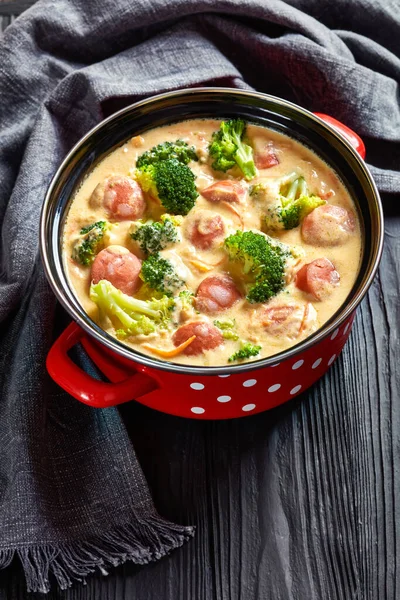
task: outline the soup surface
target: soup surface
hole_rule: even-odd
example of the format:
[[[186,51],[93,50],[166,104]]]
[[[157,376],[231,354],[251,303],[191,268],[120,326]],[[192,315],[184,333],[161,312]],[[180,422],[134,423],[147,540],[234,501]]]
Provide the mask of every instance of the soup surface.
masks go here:
[[[275,354],[297,343],[321,327],[345,301],[356,279],[360,263],[362,240],[359,218],[351,197],[333,170],[309,149],[292,139],[272,130],[238,121],[189,120],[151,130],[133,138],[111,153],[89,173],[73,199],[64,227],[63,258],[70,283],[85,311],[106,331],[137,351],[164,360],[186,364],[212,366],[254,360]]]

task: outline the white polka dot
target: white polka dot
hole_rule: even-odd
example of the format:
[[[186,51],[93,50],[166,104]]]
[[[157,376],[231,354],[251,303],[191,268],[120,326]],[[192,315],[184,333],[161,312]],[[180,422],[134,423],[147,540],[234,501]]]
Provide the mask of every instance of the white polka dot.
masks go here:
[[[280,389],[281,388],[281,384],[277,383],[278,384],[274,384],[268,388],[268,392],[272,393]]]
[[[222,378],[226,378],[230,377],[230,374],[226,375],[218,375],[218,377]]]
[[[300,391],[300,389],[303,387],[300,385],[298,385],[296,386],[290,390],[290,394],[293,395]]]
[[[217,401],[223,403],[229,402],[231,400],[231,396],[227,395],[222,395],[218,397],[217,396]]]
[[[192,407],[191,410],[192,413],[197,414],[203,414],[205,411],[205,409],[201,407]]]
[[[293,364],[292,368],[293,370],[297,370],[299,368],[304,364],[304,359],[303,361],[302,359],[298,361]]]
[[[329,366],[333,363],[336,357],[336,354],[335,354],[329,359],[328,364]]]
[[[245,381],[244,381],[242,385],[245,387],[250,387],[254,386],[257,382],[257,380],[255,379],[250,379]]]
[[[251,404],[244,405],[242,408],[242,412],[243,411],[247,412],[253,410],[256,406],[256,405],[251,403]]]
[[[190,384],[190,387],[195,390],[203,390],[205,386],[201,383],[195,382]]]
[[[348,323],[344,329],[343,334],[344,335],[346,335],[350,326],[350,323]]]
[[[277,364],[271,365],[271,368],[273,368],[278,366],[282,363],[275,363]]]
[[[333,340],[336,338],[339,332],[339,328],[337,328],[333,333],[330,339]]]
[[[322,358],[319,358],[313,363],[312,368],[313,369],[317,368],[321,363],[322,362]]]

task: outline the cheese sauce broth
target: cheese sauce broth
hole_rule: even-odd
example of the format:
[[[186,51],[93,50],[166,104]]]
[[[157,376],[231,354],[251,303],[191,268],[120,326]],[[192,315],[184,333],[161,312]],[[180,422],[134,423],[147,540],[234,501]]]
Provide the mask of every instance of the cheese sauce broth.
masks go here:
[[[259,166],[256,177],[249,182],[245,181],[237,168],[224,172],[212,170],[208,149],[213,132],[218,130],[221,122],[217,120],[190,120],[153,129],[129,141],[108,155],[86,178],[74,197],[65,223],[63,241],[63,259],[70,284],[87,314],[109,333],[115,335],[116,323],[100,317],[97,305],[88,297],[92,276],[91,266],[84,266],[72,258],[79,230],[93,223],[108,219],[109,215],[103,204],[94,205],[91,199],[94,189],[110,176],[133,176],[137,159],[144,152],[165,141],[183,140],[195,148],[200,161],[187,164],[196,176],[195,182],[199,194],[194,207],[183,219],[179,228],[181,241],[161,251],[161,255],[170,260],[190,291],[196,293],[203,280],[210,277],[232,277],[241,297],[225,310],[215,313],[190,311],[174,314],[174,325],[146,336],[128,337],[122,341],[135,350],[155,357],[143,344],[167,350],[174,348],[173,337],[175,330],[187,323],[200,321],[213,325],[214,321],[235,320],[234,332],[238,339],[225,339],[216,347],[199,354],[180,354],[170,359],[174,362],[191,365],[226,365],[230,356],[239,350],[241,340],[262,346],[261,352],[249,361],[275,354],[297,343],[321,327],[342,305],[355,283],[361,259],[362,237],[358,213],[348,192],[334,171],[310,150],[294,140],[275,131],[251,124],[247,125],[246,136],[254,150],[255,161]],[[297,248],[296,255],[289,260],[286,272],[286,285],[282,291],[266,303],[250,304],[245,298],[245,283],[232,269],[221,243],[202,248],[192,243],[191,234],[197,218],[220,216],[224,225],[224,238],[238,230],[260,230],[283,243]],[[273,197],[277,179],[293,172],[303,177],[311,193],[321,196],[330,205],[344,209],[353,216],[351,233],[338,243],[322,245],[308,236],[305,241],[301,225],[290,230],[271,230],[266,228],[264,217],[270,200],[258,199],[248,193],[259,183],[269,186]],[[302,290],[297,274],[303,266],[322,258],[331,262],[340,278],[321,301],[309,292],[309,284]],[[140,259],[145,257],[130,235],[132,219],[112,220],[113,225],[104,237],[104,246],[122,246]],[[221,181],[237,182],[243,190],[240,201],[211,201],[202,195],[211,185]],[[142,219],[159,217],[162,211],[145,193],[147,211]],[[272,156],[265,167],[264,155]],[[308,231],[313,231],[312,221]]]

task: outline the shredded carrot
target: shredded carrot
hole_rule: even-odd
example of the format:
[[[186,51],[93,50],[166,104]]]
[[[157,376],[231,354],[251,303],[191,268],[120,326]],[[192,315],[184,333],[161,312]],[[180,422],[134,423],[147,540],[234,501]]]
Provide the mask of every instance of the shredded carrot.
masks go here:
[[[300,327],[299,331],[299,335],[303,332],[306,326],[307,318],[308,318],[309,308],[310,303],[307,303],[305,307],[304,314]]]
[[[200,271],[203,272],[207,272],[211,271],[214,267],[215,266],[207,265],[199,261],[194,260],[190,260],[189,262]]]
[[[244,223],[242,215],[229,203],[224,201],[222,201],[221,204],[222,204],[234,214],[238,217],[241,225],[242,229],[244,228]]]
[[[190,260],[189,262],[192,264],[201,271],[204,272],[208,272],[210,271],[221,264],[225,260],[224,256],[221,260],[216,263],[213,264],[198,260]]]
[[[163,358],[170,358],[174,357],[178,355],[195,340],[196,336],[197,335],[193,335],[181,344],[175,348],[171,350],[166,350],[154,347],[147,344],[142,344],[142,347],[159,356]]]

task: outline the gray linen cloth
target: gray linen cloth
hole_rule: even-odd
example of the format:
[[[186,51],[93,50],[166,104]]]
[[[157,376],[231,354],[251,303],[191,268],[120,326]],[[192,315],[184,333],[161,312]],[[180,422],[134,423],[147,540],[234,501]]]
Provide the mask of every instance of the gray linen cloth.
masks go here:
[[[332,114],[363,136],[378,187],[385,192],[400,192],[400,114],[398,85],[400,78],[400,16],[397,3],[383,0],[337,0],[333,4],[316,0],[216,0],[102,0],[41,0],[9,27],[0,43],[0,225],[1,229],[0,318],[0,567],[6,567],[17,553],[24,567],[28,590],[47,592],[51,573],[63,589],[98,568],[104,570],[127,560],[142,563],[162,556],[193,534],[193,529],[168,523],[157,514],[128,436],[117,409],[93,410],[70,398],[50,380],[45,371],[45,358],[56,332],[60,330],[62,311],[55,312],[55,299],[46,282],[38,255],[38,227],[40,210],[47,185],[64,155],[83,134],[115,109],[161,91],[208,84],[255,89],[281,96],[312,110]],[[82,352],[77,358],[83,367],[90,369]]]

